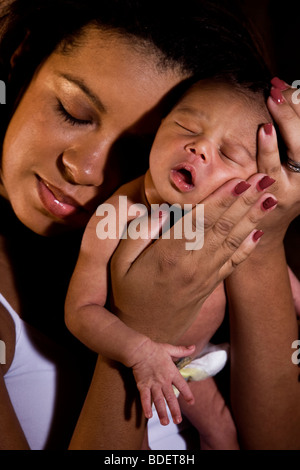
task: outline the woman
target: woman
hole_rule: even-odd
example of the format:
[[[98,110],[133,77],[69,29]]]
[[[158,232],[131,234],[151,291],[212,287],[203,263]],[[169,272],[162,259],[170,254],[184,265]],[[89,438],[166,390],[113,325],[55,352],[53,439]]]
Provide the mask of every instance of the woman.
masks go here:
[[[197,12],[186,13],[186,21],[182,21],[182,9],[173,1],[167,15],[156,15],[153,2],[109,2],[102,2],[99,8],[92,2],[68,1],[48,2],[11,1],[15,10],[10,10],[2,23],[1,64],[2,78],[7,85],[7,106],[1,107],[3,144],[1,174],[1,196],[10,203],[2,202],[5,219],[1,241],[2,280],[1,336],[7,347],[7,359],[3,372],[7,384],[1,383],[2,447],[8,449],[66,447],[76,421],[85,391],[78,390],[79,371],[90,370],[88,360],[81,349],[75,360],[73,343],[63,327],[63,298],[76,251],[69,234],[57,235],[71,228],[76,230],[84,226],[95,207],[122,182],[140,171],[142,145],[134,158],[132,138],[152,134],[168,104],[170,93],[195,73],[210,74],[217,65],[222,73],[222,61],[218,54],[219,45],[230,41],[237,46],[229,51],[240,59],[246,56],[243,45],[234,38],[220,36],[209,10],[192,1],[191,6],[198,7],[203,28],[191,28]],[[165,319],[176,311],[188,316],[192,307],[198,306],[225,274],[221,268],[234,254],[223,249],[214,264],[207,264],[208,253],[199,255],[208,272],[197,280],[187,269],[186,253],[174,246],[175,240],[168,245],[159,243],[138,258],[141,248],[128,243],[119,250],[112,266],[112,281],[116,308],[122,311],[127,322],[135,324],[134,309],[143,306],[146,312],[150,304],[149,323],[143,323],[155,339],[160,337],[157,327],[152,329],[153,321],[161,309],[161,301],[170,287],[178,286],[178,302],[164,307]],[[123,415],[124,397],[122,390],[123,382],[116,366],[99,361],[72,443],[74,448],[110,448],[103,433],[109,429],[115,431],[115,420]],[[19,396],[13,396],[14,382],[18,376],[14,369],[19,335],[25,329],[26,333],[22,338],[36,362],[36,351],[43,350],[41,367],[44,371],[45,348],[50,357],[46,357],[49,396],[44,395],[31,379],[21,392],[33,400],[32,416],[22,415],[24,409],[18,410]],[[212,228],[220,215],[215,207],[237,202],[227,195],[235,185],[230,182],[206,202]],[[148,283],[155,271],[157,280],[161,280],[156,310],[141,294],[136,281]],[[18,320],[13,312],[7,313],[11,306],[29,323],[69,350],[72,359],[68,361],[67,352],[44,344],[44,339],[31,340],[36,333]],[[57,388],[67,371],[71,374],[71,362],[75,367],[75,382],[68,381],[76,403],[70,403],[71,391],[65,401]],[[40,427],[31,435],[33,424],[39,421],[39,410],[46,406],[33,398],[33,388],[47,401],[47,412]],[[144,428],[143,422],[130,436],[132,440],[128,445],[137,445]],[[165,271],[174,261],[177,252],[178,271],[173,269],[171,283],[166,281]],[[123,448],[122,440],[127,438],[120,426],[121,438],[114,434],[116,448]],[[54,411],[69,427],[64,429],[59,422],[51,428]],[[106,376],[117,397],[98,386],[105,384]],[[241,202],[236,208],[240,218],[248,211]],[[128,260],[137,259],[124,279]],[[169,340],[175,340],[179,334],[175,326]],[[39,235],[55,235],[54,240],[40,239]],[[20,273],[24,267],[31,269],[21,279]],[[199,71],[199,55],[203,49],[203,60]],[[249,253],[239,252],[241,262]],[[246,237],[241,229],[239,244]],[[130,155],[125,164],[120,155]],[[156,269],[159,260],[161,271],[159,277]],[[182,285],[182,276],[191,282]],[[114,407],[113,416],[105,414]],[[205,26],[211,17],[211,29]],[[128,423],[132,428],[132,416]],[[128,398],[134,400],[134,393]]]

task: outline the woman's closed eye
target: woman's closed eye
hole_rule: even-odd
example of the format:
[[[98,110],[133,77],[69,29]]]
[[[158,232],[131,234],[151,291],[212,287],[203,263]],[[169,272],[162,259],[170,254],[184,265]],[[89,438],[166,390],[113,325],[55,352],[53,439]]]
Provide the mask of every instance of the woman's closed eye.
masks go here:
[[[92,120],[90,119],[84,119],[78,118],[69,113],[65,108],[61,102],[62,101],[57,100],[57,110],[59,114],[63,117],[65,121],[69,123],[73,126],[79,125],[87,125],[92,124]]]

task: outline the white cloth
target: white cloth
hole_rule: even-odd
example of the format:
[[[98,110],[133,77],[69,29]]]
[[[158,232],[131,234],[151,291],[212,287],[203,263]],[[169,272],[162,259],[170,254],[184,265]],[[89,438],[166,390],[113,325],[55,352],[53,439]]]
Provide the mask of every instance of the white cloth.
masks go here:
[[[65,352],[58,346],[21,319],[2,295],[0,293],[0,302],[7,310],[15,323],[15,351],[12,363],[4,378],[7,389],[13,406],[29,445],[32,450],[41,450],[47,448],[53,429],[55,414],[58,410],[59,402],[62,396],[58,396],[58,391],[62,377],[67,384],[66,389],[73,382],[67,382],[73,378],[69,373],[71,369],[66,361]],[[64,402],[63,409],[67,407]]]
[[[155,408],[153,408],[153,416],[148,422],[148,440],[151,450],[188,450],[192,439],[194,439],[194,430],[188,421],[184,419],[179,425],[174,425],[168,406],[167,408],[169,423],[166,427],[161,425]],[[201,351],[198,357],[181,369],[182,374],[186,380],[203,380],[208,377],[214,376],[223,369],[228,359],[229,349],[228,342],[220,345],[214,345],[210,343]]]

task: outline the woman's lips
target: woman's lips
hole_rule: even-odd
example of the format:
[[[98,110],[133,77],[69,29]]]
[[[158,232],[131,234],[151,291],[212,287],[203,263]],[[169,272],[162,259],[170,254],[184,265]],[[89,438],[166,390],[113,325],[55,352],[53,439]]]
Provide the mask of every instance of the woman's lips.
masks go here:
[[[46,210],[56,217],[63,219],[67,217],[84,211],[84,208],[80,205],[71,197],[67,195],[60,190],[38,176],[37,175],[38,188],[38,192],[40,199]]]
[[[184,163],[177,166],[173,169],[171,171],[170,177],[172,182],[179,191],[184,192],[188,192],[194,189],[195,185],[196,175],[195,168],[189,164]]]

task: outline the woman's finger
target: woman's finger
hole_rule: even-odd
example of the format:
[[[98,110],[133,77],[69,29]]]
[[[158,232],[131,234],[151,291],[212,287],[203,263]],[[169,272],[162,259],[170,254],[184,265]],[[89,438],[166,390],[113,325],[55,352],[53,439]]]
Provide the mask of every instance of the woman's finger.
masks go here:
[[[276,131],[272,123],[267,123],[260,128],[258,134],[258,146],[257,159],[258,171],[266,174],[270,176],[277,181],[279,180],[282,168],[281,169],[281,164],[277,138]],[[276,183],[272,189],[272,190],[276,187]]]
[[[200,252],[203,245],[206,233],[210,232],[217,222],[220,217],[235,203],[242,193],[249,189],[250,184],[243,180],[234,179],[227,182],[210,195],[199,204],[197,204],[194,208],[171,227],[169,231],[164,233],[162,238],[159,241],[160,249],[164,254],[165,259],[183,258],[187,259],[187,251],[196,251]],[[179,232],[182,236],[178,237]]]
[[[213,239],[207,241],[210,245],[215,247],[222,246],[222,250],[215,250],[216,262],[220,264],[220,267],[227,264],[228,261],[231,261],[232,265],[235,266],[245,259],[249,248],[251,252],[255,247],[255,243],[250,244],[250,240],[247,241],[247,244],[242,245],[251,232],[258,227],[259,222],[271,211],[275,209],[277,204],[277,200],[269,192],[260,197],[256,203],[250,207],[246,214],[237,222],[239,212],[234,206],[227,216],[226,221],[223,219],[223,223],[214,230]],[[227,236],[223,240],[223,227],[228,231],[227,227],[232,227]],[[242,198],[239,204],[242,204]],[[219,273],[223,273],[221,269]]]
[[[238,265],[245,261],[255,249],[258,242],[262,236],[263,236],[264,232],[260,230],[253,230],[233,253],[231,257],[224,263],[219,272],[220,278],[224,279],[228,277]]]
[[[287,153],[289,157],[300,162],[300,117],[299,119],[300,111],[300,104],[294,105],[296,104],[291,105],[289,101],[290,97],[292,100],[291,91],[286,92],[286,97],[279,89],[271,88],[271,95],[267,101],[268,108],[272,116],[276,122],[287,149]]]
[[[300,116],[300,107],[298,106],[300,102],[300,89],[299,91],[300,84],[300,80],[296,80],[290,85],[285,82],[277,77],[276,77],[271,80],[272,89],[271,87],[271,95],[276,102],[281,100],[281,96],[282,94],[284,98],[294,110],[297,115]],[[281,92],[281,94],[277,92]]]

